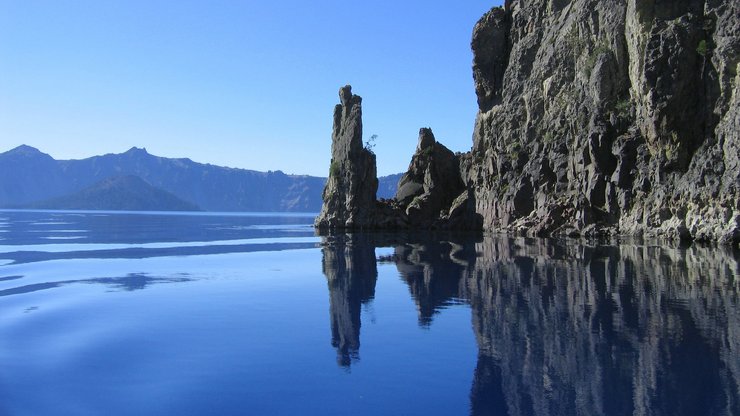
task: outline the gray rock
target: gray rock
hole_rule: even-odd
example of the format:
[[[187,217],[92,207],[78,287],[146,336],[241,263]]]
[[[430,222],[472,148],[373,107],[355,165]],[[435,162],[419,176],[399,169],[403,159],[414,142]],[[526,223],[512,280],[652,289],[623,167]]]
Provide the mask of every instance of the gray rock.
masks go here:
[[[430,129],[422,129],[408,172],[401,178],[395,200],[375,204],[374,225],[384,228],[476,228],[532,235],[642,235],[740,244],[740,3],[734,0],[512,0],[486,13],[474,27],[471,45],[474,54],[473,77],[479,106],[470,153],[456,155],[437,143]],[[327,203],[318,223],[346,224],[346,217],[368,219],[369,196],[347,179],[327,186]],[[364,162],[349,164],[337,154],[343,178],[372,177]],[[352,100],[348,92],[343,92],[343,102]]]
[[[483,218],[485,229],[537,235],[610,233],[664,236],[674,238],[738,242],[740,205],[740,117],[738,112],[740,45],[740,3],[715,0],[604,0],[512,1],[486,14],[474,28],[472,47],[474,56],[473,73],[480,110],[476,118],[471,163],[464,166],[463,176],[473,189],[477,213]]]
[[[340,88],[339,94],[341,103],[335,107],[332,137],[332,157],[329,177],[323,193],[323,204],[321,212],[314,223],[318,229],[357,229],[372,228],[375,223],[374,215],[378,185],[375,154],[363,146],[362,135],[362,98],[352,93],[350,85]]]
[[[417,148],[412,158],[407,172],[402,176],[395,199],[404,210],[413,228],[421,228],[442,227],[455,200],[465,189],[460,172],[459,158],[443,145],[437,142],[431,129],[427,128],[421,128],[419,134]]]

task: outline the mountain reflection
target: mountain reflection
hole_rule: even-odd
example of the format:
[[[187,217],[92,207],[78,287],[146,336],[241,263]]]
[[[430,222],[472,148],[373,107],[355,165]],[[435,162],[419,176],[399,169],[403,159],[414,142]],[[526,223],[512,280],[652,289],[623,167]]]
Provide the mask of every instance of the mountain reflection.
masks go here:
[[[673,248],[634,243],[615,245],[587,245],[539,239],[488,237],[483,239],[413,238],[392,240],[382,235],[325,236],[323,248],[323,268],[329,283],[333,346],[337,347],[339,364],[348,366],[359,354],[361,305],[373,298],[377,272],[374,247],[394,247],[392,259],[416,302],[421,326],[432,325],[432,317],[450,303],[469,303],[479,352],[470,395],[470,412],[474,415],[505,414],[511,415],[740,414],[740,304],[740,257],[736,250],[696,247]]]

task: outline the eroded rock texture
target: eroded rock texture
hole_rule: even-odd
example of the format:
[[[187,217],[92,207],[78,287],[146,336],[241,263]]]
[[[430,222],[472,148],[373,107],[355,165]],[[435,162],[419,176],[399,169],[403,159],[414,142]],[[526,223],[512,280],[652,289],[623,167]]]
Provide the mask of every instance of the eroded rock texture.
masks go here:
[[[362,97],[352,94],[351,86],[347,85],[339,90],[340,104],[335,106],[332,137],[332,156],[329,177],[324,190],[322,211],[315,221],[315,226],[320,229],[356,229],[371,228],[374,223],[374,214],[376,195],[378,185],[375,154],[364,147],[362,139]]]
[[[416,229],[480,229],[480,223],[474,211],[475,205],[471,190],[464,186],[461,168],[461,155],[452,152],[436,140],[431,129],[427,128],[420,129],[418,144],[407,171],[400,180],[398,190],[394,199],[376,201],[377,182],[375,153],[363,146],[362,136],[361,97],[352,94],[350,85],[340,89],[341,104],[335,108],[330,175],[323,194],[324,203],[320,214],[314,225],[321,230]]]
[[[431,129],[421,128],[419,134],[418,143],[407,172],[402,176],[392,205],[402,211],[403,224],[404,228],[475,228],[475,222],[471,220],[473,206],[469,200],[469,196],[462,179],[460,167],[460,156],[455,154],[436,140]]]
[[[477,210],[486,228],[534,235],[610,233],[655,235],[734,242],[740,241],[740,119],[738,63],[740,59],[740,2],[720,0],[512,0],[486,14],[475,27],[472,42],[474,57],[473,71],[479,106],[466,184],[474,190]]]

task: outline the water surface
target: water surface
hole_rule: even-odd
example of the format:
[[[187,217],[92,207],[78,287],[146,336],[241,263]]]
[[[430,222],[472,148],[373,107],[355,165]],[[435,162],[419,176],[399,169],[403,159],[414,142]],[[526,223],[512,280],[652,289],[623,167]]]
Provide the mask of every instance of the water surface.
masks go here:
[[[314,235],[311,215],[0,211],[0,415],[300,414],[521,415],[740,414],[740,270],[738,253],[723,248],[673,247],[641,242],[614,244],[467,235],[394,234]]]

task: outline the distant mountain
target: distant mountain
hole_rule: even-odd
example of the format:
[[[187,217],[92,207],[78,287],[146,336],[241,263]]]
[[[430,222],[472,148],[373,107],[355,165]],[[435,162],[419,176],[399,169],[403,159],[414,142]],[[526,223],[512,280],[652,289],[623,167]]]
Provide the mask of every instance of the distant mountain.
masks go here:
[[[379,186],[378,184],[377,197],[379,199],[390,199],[394,197],[396,193],[399,181],[403,175],[402,173],[395,174],[381,177],[378,178]]]
[[[0,155],[0,207],[18,206],[40,201],[47,201],[80,191],[108,178],[131,175],[139,177],[152,186],[171,193],[178,198],[196,205],[207,211],[295,211],[318,212],[321,206],[323,188],[326,178],[285,174],[280,171],[261,172],[243,169],[228,168],[194,162],[189,159],[173,159],[153,156],[144,149],[135,147],[122,154],[108,154],[80,160],[55,160],[50,156],[32,147],[23,145]]]
[[[33,147],[23,145],[0,155],[0,206],[8,207],[14,205],[20,205],[39,200],[72,192],[74,189],[67,179],[58,162],[47,154],[41,152]]]
[[[28,204],[23,208],[50,209],[95,210],[126,210],[149,211],[196,211],[201,210],[195,205],[185,201],[166,191],[154,187],[139,177],[131,175],[125,175],[106,179],[82,190],[69,195],[59,197],[44,201]]]
[[[171,194],[181,200],[208,211],[267,211],[319,212],[322,202],[322,192],[327,178],[297,175],[287,175],[280,171],[263,172],[230,168],[194,162],[189,159],[176,159],[160,157],[149,154],[144,148],[133,148],[121,154],[108,154],[80,160],[57,160],[33,147],[24,145],[0,154],[0,207],[39,207],[63,209],[82,201],[88,206],[107,203],[103,200],[93,201],[91,195],[115,200],[114,196],[106,194],[100,188],[108,179],[135,176],[151,187]],[[393,198],[401,174],[379,177],[378,198]],[[120,194],[126,188],[119,178],[115,193]],[[146,188],[128,183],[130,189],[144,192]],[[105,209],[132,209],[111,207]],[[64,202],[64,206],[51,204]]]

